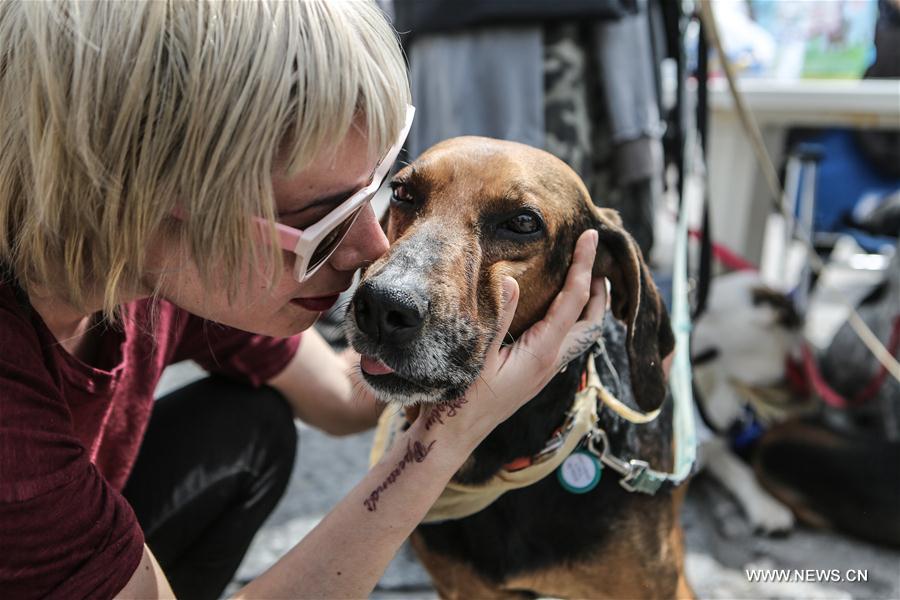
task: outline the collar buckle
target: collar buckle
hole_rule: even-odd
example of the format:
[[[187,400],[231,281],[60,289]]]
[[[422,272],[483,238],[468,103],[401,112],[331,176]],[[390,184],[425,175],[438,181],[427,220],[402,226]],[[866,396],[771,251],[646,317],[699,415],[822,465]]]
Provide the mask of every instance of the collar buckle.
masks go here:
[[[589,433],[587,447],[588,451],[598,457],[602,463],[610,467],[622,476],[619,482],[624,489],[630,492],[640,492],[653,495],[659,488],[662,482],[653,473],[648,462],[636,459],[625,460],[615,455],[611,451],[606,431],[595,426],[593,430]]]
[[[646,461],[633,459],[628,461],[630,468],[630,473],[623,477],[619,482],[624,489],[630,492],[638,491],[652,494],[659,486],[657,483],[655,486],[651,479],[647,477],[648,473],[649,465]]]

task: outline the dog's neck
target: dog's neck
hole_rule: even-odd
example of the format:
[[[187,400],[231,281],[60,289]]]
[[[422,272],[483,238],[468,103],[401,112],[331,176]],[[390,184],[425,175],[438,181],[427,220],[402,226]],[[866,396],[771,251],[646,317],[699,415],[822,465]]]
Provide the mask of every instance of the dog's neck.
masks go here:
[[[487,481],[506,464],[519,457],[531,457],[541,451],[554,432],[563,424],[579,386],[589,351],[571,362],[563,372],[559,373],[545,386],[541,392],[495,429],[476,449],[454,478],[456,482],[476,485]]]

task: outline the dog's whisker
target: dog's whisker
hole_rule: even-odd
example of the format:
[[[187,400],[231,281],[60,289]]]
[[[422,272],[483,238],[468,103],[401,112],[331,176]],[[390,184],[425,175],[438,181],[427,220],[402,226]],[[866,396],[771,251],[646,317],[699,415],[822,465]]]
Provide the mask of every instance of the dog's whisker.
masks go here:
[[[478,377],[482,382],[488,389],[494,397],[496,399],[497,395],[488,382],[484,379],[483,375],[479,373]]]
[[[514,336],[507,330],[504,336],[504,338],[500,345],[501,348],[514,346],[518,339]],[[533,353],[521,347],[517,349],[522,351],[536,359],[538,357]],[[496,335],[500,333],[499,329],[495,328],[489,330],[492,337],[496,337]],[[505,338],[509,338],[513,341],[507,342]]]

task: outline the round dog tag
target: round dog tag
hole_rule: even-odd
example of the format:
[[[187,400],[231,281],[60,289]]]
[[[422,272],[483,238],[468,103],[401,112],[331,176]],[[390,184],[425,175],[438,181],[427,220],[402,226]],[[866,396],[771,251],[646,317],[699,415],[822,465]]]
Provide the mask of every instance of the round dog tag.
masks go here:
[[[589,492],[597,486],[601,478],[603,465],[596,457],[585,451],[576,451],[566,458],[557,470],[558,479],[563,488],[572,493],[579,494]]]

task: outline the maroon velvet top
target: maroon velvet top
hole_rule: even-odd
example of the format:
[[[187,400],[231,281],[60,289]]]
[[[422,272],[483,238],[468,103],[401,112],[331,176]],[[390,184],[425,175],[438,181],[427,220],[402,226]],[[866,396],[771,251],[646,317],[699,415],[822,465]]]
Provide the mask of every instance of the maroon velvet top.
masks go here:
[[[211,372],[221,373],[259,386],[284,369],[298,348],[299,338],[275,339],[247,333],[200,319],[166,301],[159,301],[157,314],[151,318],[151,303],[145,299],[124,306],[122,326],[102,332],[96,366],[89,366],[63,350],[39,316],[18,298],[14,286],[0,282],[0,590],[4,597],[111,597],[127,583],[142,557],[143,535],[131,508],[120,494],[135,460],[153,404],[153,392],[165,366],[190,358]]]

